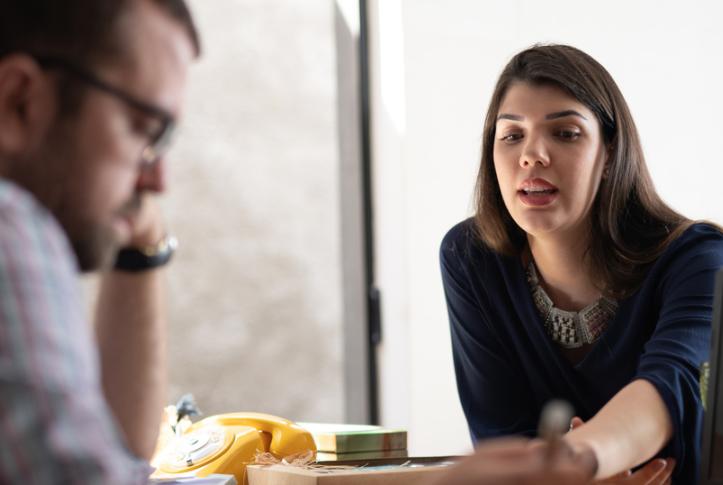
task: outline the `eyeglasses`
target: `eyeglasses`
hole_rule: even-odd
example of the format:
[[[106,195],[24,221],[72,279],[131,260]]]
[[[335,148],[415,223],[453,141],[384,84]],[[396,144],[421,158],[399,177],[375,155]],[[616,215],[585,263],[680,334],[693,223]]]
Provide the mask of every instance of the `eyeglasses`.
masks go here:
[[[89,71],[65,59],[51,56],[33,56],[39,65],[46,69],[58,69],[62,70],[88,85],[120,100],[132,108],[141,112],[148,116],[156,119],[160,122],[157,129],[149,136],[150,140],[141,153],[141,161],[142,167],[149,167],[155,164],[165,153],[169,147],[176,124],[174,116],[162,108],[153,105],[139,99],[119,88],[107,83]]]

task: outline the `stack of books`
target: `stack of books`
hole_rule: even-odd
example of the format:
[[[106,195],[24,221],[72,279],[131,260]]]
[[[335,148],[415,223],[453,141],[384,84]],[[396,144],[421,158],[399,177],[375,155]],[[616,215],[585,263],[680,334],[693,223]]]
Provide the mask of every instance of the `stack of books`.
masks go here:
[[[313,436],[317,449],[317,462],[325,462],[407,457],[407,432],[403,429],[391,429],[378,426],[364,425],[306,423],[296,423],[300,426],[308,430]]]

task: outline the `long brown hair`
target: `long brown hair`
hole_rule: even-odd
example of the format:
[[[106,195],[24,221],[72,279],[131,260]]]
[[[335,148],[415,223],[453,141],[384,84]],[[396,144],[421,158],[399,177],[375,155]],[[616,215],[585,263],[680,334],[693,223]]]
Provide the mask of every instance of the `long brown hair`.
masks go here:
[[[501,102],[513,82],[523,82],[535,85],[552,85],[562,89],[591,110],[601,126],[604,142],[608,149],[607,175],[602,181],[590,213],[591,235],[586,255],[593,280],[606,295],[619,298],[631,295],[640,284],[652,262],[656,260],[669,243],[681,234],[692,222],[666,205],[656,192],[645,162],[637,130],[627,104],[618,87],[604,67],[584,52],[566,45],[536,45],[515,55],[504,69],[496,85],[485,120],[480,168],[477,180],[475,224],[479,238],[491,249],[510,256],[520,256],[526,245],[526,234],[513,220],[502,199],[493,161],[496,120]]]

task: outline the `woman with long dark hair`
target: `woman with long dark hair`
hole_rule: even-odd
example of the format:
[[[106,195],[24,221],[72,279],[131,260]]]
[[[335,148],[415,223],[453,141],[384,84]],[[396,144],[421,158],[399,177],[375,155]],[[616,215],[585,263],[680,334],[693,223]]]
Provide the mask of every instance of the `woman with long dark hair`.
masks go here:
[[[708,357],[714,272],[723,265],[723,235],[715,224],[693,222],[667,206],[656,193],[645,163],[638,134],[627,104],[613,79],[598,62],[576,48],[560,45],[535,46],[516,55],[506,66],[496,85],[485,121],[474,217],[454,226],[441,243],[441,267],[450,320],[454,360],[459,394],[473,440],[511,434],[534,435],[541,407],[554,397],[570,401],[580,418],[564,439],[573,450],[593,455],[599,479],[645,464],[655,456],[664,458],[677,483],[697,483],[702,412],[698,381],[700,364]]]

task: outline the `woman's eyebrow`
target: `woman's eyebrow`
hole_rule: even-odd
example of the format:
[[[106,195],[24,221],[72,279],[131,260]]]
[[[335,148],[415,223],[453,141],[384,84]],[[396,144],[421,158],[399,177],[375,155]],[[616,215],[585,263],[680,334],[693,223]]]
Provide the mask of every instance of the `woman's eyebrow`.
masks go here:
[[[566,110],[562,111],[551,113],[545,116],[545,119],[548,120],[556,119],[568,116],[577,116],[587,121],[587,118],[580,113],[574,110]]]
[[[560,118],[568,116],[577,116],[587,121],[587,118],[577,111],[573,110],[566,110],[547,114],[545,117],[546,120],[551,120]],[[523,116],[514,114],[506,113],[502,113],[497,116],[497,120],[506,119],[516,121],[522,121],[526,118]]]
[[[515,121],[522,121],[524,120],[524,116],[517,115],[505,113],[502,113],[497,116],[497,120],[506,119],[512,120]]]

